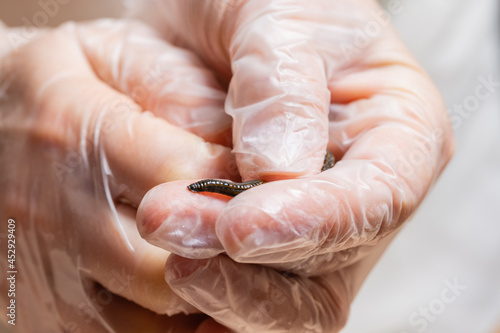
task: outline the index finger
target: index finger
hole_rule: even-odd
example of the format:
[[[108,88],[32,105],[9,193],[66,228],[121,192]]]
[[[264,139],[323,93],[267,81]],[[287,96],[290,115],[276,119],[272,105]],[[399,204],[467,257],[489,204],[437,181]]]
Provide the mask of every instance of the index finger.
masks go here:
[[[315,174],[320,170],[328,138],[328,109],[330,94],[327,85],[325,62],[317,52],[313,51],[312,38],[306,28],[302,29],[297,24],[294,10],[287,11],[260,3],[248,3],[239,10],[240,25],[249,27],[234,30],[231,41],[230,55],[232,74],[225,110],[233,117],[233,145],[240,172],[244,180],[259,179],[269,180],[298,177]],[[303,11],[310,10],[306,4]]]

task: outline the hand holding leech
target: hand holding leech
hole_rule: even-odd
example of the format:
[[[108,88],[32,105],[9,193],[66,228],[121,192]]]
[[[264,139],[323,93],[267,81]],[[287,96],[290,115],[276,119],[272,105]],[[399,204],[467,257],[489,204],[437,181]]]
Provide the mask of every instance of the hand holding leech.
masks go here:
[[[158,15],[157,28],[179,45],[190,48],[217,72],[222,83],[229,85],[225,111],[233,117],[233,148],[242,180],[262,179],[267,182],[230,199],[216,194],[192,193],[185,188],[194,181],[175,181],[160,185],[146,195],[138,211],[138,228],[149,242],[179,255],[169,257],[166,268],[166,278],[175,293],[218,321],[238,331],[280,332],[287,331],[332,332],[344,325],[352,301],[364,278],[402,224],[415,210],[452,156],[454,143],[443,101],[431,81],[402,44],[390,26],[383,26],[364,48],[353,45],[357,31],[364,29],[381,10],[373,0],[296,2],[290,1],[160,1],[150,9]],[[338,162],[333,169],[318,173],[327,146]]]
[[[114,309],[121,314],[117,325],[134,313],[144,314],[142,322],[160,329],[172,324],[168,316],[159,321],[150,310],[167,314],[194,308],[172,294],[162,282],[162,265],[168,253],[143,243],[134,229],[134,208],[151,186],[170,181],[152,190],[143,201],[138,217],[140,230],[152,243],[185,256],[210,259],[190,260],[172,256],[166,265],[166,278],[175,293],[228,326],[241,331],[334,331],[344,324],[352,300],[361,283],[399,226],[417,207],[452,155],[453,141],[442,100],[429,79],[399,41],[390,27],[382,28],[366,47],[358,49],[351,44],[357,32],[371,22],[378,7],[373,1],[309,1],[300,5],[287,1],[193,1],[159,1],[166,9],[154,8],[171,41],[190,48],[218,73],[220,83],[230,85],[226,109],[233,117],[234,150],[242,180],[262,179],[268,182],[231,199],[216,195],[190,193],[185,187],[192,182],[176,179],[233,178],[229,149],[204,142],[190,132],[212,142],[227,143],[228,117],[221,111],[225,93],[207,69],[189,52],[170,48],[146,28],[106,22],[81,28],[70,25],[44,35],[18,51],[2,58],[0,107],[2,144],[1,183],[14,190],[2,194],[0,213],[17,216],[22,223],[23,261],[33,272],[24,282],[22,298],[41,294],[23,309],[42,331],[56,331],[62,325],[74,323],[94,331],[106,331],[105,310]],[[115,303],[93,308],[96,282],[113,292]],[[340,161],[335,168],[318,174],[326,146]],[[124,312],[120,296],[142,306]],[[96,311],[82,317],[81,304]],[[126,283],[113,279],[117,271]],[[55,308],[59,310],[57,318],[49,316]],[[193,328],[193,323],[183,322],[184,328]]]

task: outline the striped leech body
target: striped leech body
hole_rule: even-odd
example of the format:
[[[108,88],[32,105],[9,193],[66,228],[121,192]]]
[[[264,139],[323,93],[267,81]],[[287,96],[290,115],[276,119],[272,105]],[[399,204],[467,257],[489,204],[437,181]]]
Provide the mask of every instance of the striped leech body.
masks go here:
[[[254,180],[246,182],[241,183],[237,183],[224,180],[210,179],[204,179],[189,185],[186,187],[192,192],[206,192],[217,193],[233,197],[249,189],[260,185],[266,183],[261,180]],[[335,163],[335,160],[333,154],[327,150],[321,171],[327,170],[333,167]]]

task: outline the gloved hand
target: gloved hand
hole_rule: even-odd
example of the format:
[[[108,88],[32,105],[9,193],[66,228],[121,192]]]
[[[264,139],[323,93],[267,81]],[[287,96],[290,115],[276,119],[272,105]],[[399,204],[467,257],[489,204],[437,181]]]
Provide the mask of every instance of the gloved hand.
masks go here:
[[[344,325],[350,305],[364,278],[402,224],[417,208],[452,156],[454,141],[445,106],[435,86],[400,41],[376,2],[371,0],[314,1],[171,1],[147,3],[157,15],[152,24],[172,41],[194,51],[218,73],[219,80],[229,85],[226,110],[233,118],[233,150],[243,180],[262,179],[269,182],[230,199],[219,195],[190,193],[186,188],[190,181],[172,182],[158,186],[145,197],[138,211],[138,224],[141,234],[151,243],[191,260],[171,256],[166,266],[166,278],[174,292],[218,321],[240,332],[329,332],[338,330]],[[340,160],[333,169],[319,174],[326,147]]]
[[[123,21],[100,21],[83,25],[68,24],[55,30],[40,30],[37,37],[24,46],[11,44],[24,31],[0,27],[0,148],[0,204],[2,258],[0,262],[2,272],[17,270],[15,296],[17,311],[16,329],[22,332],[182,332],[206,331],[214,322],[203,322],[207,317],[201,314],[183,315],[198,311],[173,293],[164,280],[164,266],[169,253],[149,244],[140,237],[135,224],[136,208],[145,193],[154,186],[166,181],[189,178],[216,177],[239,179],[229,147],[204,141],[226,143],[230,138],[230,119],[223,111],[224,94],[211,71],[207,70],[195,55],[167,44],[157,37],[155,32],[141,24]],[[15,240],[15,262],[7,262],[8,218],[13,220]],[[1,303],[4,311],[9,304],[8,291],[10,285],[4,277],[1,282]]]

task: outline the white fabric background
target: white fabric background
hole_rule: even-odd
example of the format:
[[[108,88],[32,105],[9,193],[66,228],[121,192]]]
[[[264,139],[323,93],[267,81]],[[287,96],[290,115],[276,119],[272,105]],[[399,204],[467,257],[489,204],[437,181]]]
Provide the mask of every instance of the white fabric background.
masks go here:
[[[440,333],[487,333],[500,332],[500,71],[499,0],[421,0],[417,1],[401,0],[403,11],[393,17],[393,22],[405,42],[438,85],[454,120],[457,143],[455,157],[413,219],[406,226],[391,245],[362,288],[352,307],[350,320],[342,333],[410,333],[417,332]],[[486,79],[491,76],[497,84],[490,96],[481,101],[477,107],[472,102],[480,99],[475,97],[477,87],[481,85],[479,77]],[[447,291],[449,283],[458,283],[464,290]],[[471,110],[460,114],[454,105],[465,105]],[[488,91],[479,87],[480,97]],[[425,308],[429,309],[427,319],[424,314]]]

